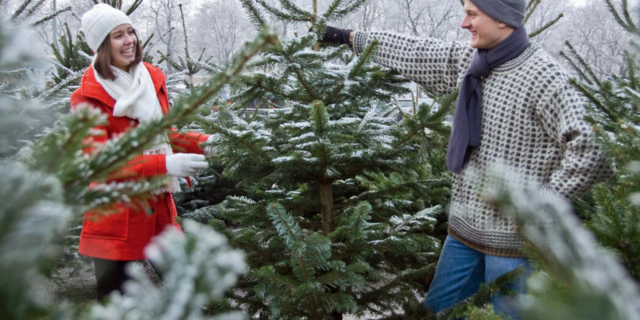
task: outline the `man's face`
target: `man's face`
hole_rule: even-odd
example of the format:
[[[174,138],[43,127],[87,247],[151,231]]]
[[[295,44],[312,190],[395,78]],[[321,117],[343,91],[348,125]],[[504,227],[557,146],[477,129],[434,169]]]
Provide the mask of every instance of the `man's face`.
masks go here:
[[[494,47],[507,37],[510,33],[506,34],[505,29],[509,27],[505,24],[495,20],[487,15],[478,8],[469,0],[465,0],[464,7],[465,15],[461,23],[461,27],[470,31],[471,33],[471,47],[479,49],[490,49]]]

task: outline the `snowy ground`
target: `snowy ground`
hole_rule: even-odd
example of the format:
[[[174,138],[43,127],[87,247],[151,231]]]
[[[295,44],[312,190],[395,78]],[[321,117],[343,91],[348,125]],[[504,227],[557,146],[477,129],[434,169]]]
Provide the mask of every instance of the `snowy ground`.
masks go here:
[[[96,294],[96,285],[94,273],[92,265],[88,264],[84,266],[76,268],[69,267],[65,267],[58,270],[59,279],[57,284],[53,284],[50,289],[54,296],[55,302],[69,301],[78,304],[87,304],[94,301]],[[372,316],[358,317],[351,315],[344,315],[344,320],[374,320],[378,317]],[[156,274],[151,268],[148,263],[143,263],[148,275],[155,281],[159,281]]]

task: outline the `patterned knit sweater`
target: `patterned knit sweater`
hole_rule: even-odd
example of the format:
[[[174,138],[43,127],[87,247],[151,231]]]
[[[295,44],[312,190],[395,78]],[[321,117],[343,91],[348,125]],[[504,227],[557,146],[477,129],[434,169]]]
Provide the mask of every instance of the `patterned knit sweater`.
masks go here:
[[[532,44],[517,58],[493,69],[489,75],[482,80],[483,88],[481,139],[480,146],[473,151],[469,161],[460,174],[453,174],[452,197],[449,212],[449,234],[470,247],[486,254],[511,257],[522,257],[522,239],[513,218],[501,215],[496,207],[484,201],[481,196],[485,183],[471,177],[475,174],[484,175],[489,168],[498,164],[507,166],[514,171],[518,183],[524,187],[531,182],[541,183],[544,189],[566,197],[583,193],[590,189],[593,184],[604,180],[611,175],[611,169],[598,145],[594,141],[592,127],[584,121],[586,101],[567,83],[569,77],[553,59],[536,44]],[[434,39],[412,37],[384,32],[355,32],[354,47],[357,54],[361,54],[368,43],[376,39],[380,42],[375,61],[400,73],[408,78],[437,92],[449,94],[459,87],[475,53],[474,49],[467,44],[456,42],[444,42]]]

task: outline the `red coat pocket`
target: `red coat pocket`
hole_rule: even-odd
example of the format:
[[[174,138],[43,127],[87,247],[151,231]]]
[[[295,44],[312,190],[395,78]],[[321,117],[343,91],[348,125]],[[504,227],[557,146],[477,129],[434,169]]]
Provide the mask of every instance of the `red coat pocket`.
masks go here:
[[[81,237],[120,240],[127,240],[129,235],[129,207],[122,205],[117,205],[117,210],[112,213],[105,214],[97,213],[86,213],[83,223],[83,228],[81,233]]]

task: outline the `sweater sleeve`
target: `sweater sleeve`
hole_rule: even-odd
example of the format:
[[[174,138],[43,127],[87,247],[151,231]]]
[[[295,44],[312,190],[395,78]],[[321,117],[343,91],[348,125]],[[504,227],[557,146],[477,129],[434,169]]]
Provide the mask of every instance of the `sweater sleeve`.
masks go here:
[[[380,42],[374,61],[399,73],[411,80],[442,94],[449,94],[455,91],[471,63],[475,50],[466,44],[459,42],[444,42],[440,40],[431,38],[419,38],[385,32],[356,32],[354,39],[354,49],[357,55],[362,54],[368,44],[376,39]]]
[[[548,93],[549,98],[537,105],[537,111],[544,130],[564,151],[560,156],[557,168],[551,175],[549,182],[543,186],[544,191],[557,193],[565,197],[584,194],[595,184],[609,178],[613,173],[612,166],[595,140],[593,128],[584,119],[586,112],[584,106],[587,102],[566,82],[553,92]]]
[[[172,128],[173,132],[169,134],[170,142],[175,152],[184,153],[188,153],[203,154],[203,150],[199,144],[208,140],[209,135],[200,133],[192,132],[180,133]]]

